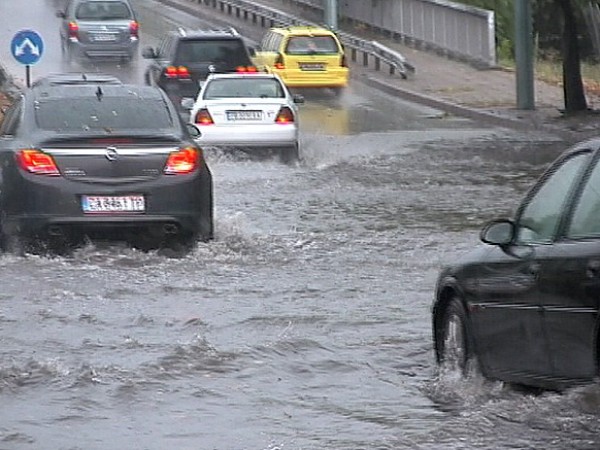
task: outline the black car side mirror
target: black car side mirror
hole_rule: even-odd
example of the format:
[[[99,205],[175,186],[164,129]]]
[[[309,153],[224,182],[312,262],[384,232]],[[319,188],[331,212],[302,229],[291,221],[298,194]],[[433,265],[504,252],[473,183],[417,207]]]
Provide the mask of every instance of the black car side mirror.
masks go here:
[[[157,57],[157,53],[154,48],[150,47],[145,47],[142,51],[142,57],[146,59],[154,59]]]
[[[505,219],[500,219],[488,223],[481,231],[480,236],[481,241],[487,244],[502,246],[505,246],[509,244],[513,241],[515,233],[515,224],[511,220]]]
[[[192,139],[196,140],[200,138],[202,134],[198,126],[192,123],[187,123],[185,124],[188,132],[192,138]]]
[[[66,13],[62,11],[58,11],[55,13],[56,17],[60,18],[64,18],[63,19],[66,17]]]

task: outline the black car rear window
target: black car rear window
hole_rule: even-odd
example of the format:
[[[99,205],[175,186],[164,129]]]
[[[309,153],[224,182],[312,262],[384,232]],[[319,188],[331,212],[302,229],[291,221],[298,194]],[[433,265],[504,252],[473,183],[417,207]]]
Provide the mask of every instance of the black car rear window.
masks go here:
[[[75,14],[76,19],[81,20],[87,20],[91,21],[96,20],[124,20],[131,19],[131,12],[126,3],[122,2],[106,1],[107,2],[97,1],[92,1],[79,4],[76,9]]]
[[[41,129],[65,132],[103,130],[107,132],[114,132],[120,130],[132,130],[147,129],[152,132],[161,129],[168,129],[173,127],[173,121],[170,113],[163,101],[159,99],[146,99],[126,97],[106,97],[99,101],[96,97],[88,98],[55,98],[38,101],[35,108],[36,123]]]
[[[186,40],[181,40],[177,48],[175,60],[180,64],[199,63],[220,63],[232,66],[249,64],[245,46],[242,40],[234,39],[229,39],[219,40],[215,39],[205,40],[194,40],[188,39]]]

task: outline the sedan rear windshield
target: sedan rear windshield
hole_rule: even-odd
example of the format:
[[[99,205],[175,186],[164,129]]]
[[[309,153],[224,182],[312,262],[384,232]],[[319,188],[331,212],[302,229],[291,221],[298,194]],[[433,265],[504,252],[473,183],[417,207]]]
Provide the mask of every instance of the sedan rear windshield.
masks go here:
[[[76,19],[85,21],[104,20],[126,20],[131,19],[131,12],[126,3],[122,2],[106,1],[107,2],[98,1],[82,2],[77,8],[75,14]]]
[[[286,53],[292,55],[321,54],[336,54],[340,52],[336,40],[331,36],[326,35],[324,36],[310,36],[293,36],[287,41]]]
[[[285,97],[283,89],[279,81],[272,78],[257,79],[247,78],[235,78],[225,79],[217,79],[210,81],[205,90],[204,98],[208,100],[212,99],[227,98],[281,98]]]
[[[171,114],[162,100],[133,99],[129,97],[105,97],[100,101],[94,98],[58,98],[39,101],[36,105],[35,114],[37,126],[42,129],[62,132],[93,131],[103,130],[110,133],[120,130],[135,130],[148,129],[150,133],[160,129],[170,129],[174,126]]]

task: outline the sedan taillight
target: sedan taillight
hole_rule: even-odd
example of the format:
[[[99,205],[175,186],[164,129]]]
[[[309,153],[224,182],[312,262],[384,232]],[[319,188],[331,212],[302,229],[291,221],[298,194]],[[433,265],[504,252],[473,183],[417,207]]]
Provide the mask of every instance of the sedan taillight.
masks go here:
[[[27,172],[39,175],[60,176],[60,173],[52,156],[38,150],[32,149],[24,149],[18,151],[16,154],[17,161],[20,167]]]
[[[294,115],[292,111],[289,107],[285,106],[282,106],[279,111],[275,119],[275,122],[279,124],[284,124],[293,123],[295,119],[294,120]]]
[[[68,35],[69,39],[72,39],[77,40],[78,38],[79,27],[77,23],[73,21],[70,21],[68,25]]]
[[[170,153],[164,168],[164,174],[171,175],[188,174],[194,171],[199,166],[199,162],[201,157],[201,153],[199,149],[194,147],[186,147],[174,152]]]
[[[207,108],[202,108],[197,112],[195,117],[194,120],[197,125],[213,125],[214,123],[212,117],[209,112]]]

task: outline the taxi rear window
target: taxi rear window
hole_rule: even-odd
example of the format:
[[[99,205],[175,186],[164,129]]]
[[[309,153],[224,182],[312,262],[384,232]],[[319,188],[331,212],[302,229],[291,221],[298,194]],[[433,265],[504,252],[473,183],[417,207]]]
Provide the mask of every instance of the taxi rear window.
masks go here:
[[[288,39],[285,52],[290,55],[322,54],[336,54],[340,51],[336,40],[331,36],[310,36],[293,36]]]
[[[40,129],[60,131],[64,132],[102,130],[109,132],[124,130],[147,129],[152,130],[173,128],[172,117],[164,102],[156,99],[138,99],[134,101],[129,97],[106,97],[99,101],[95,98],[74,98],[70,97],[39,100],[36,105],[35,112],[36,121]]]

